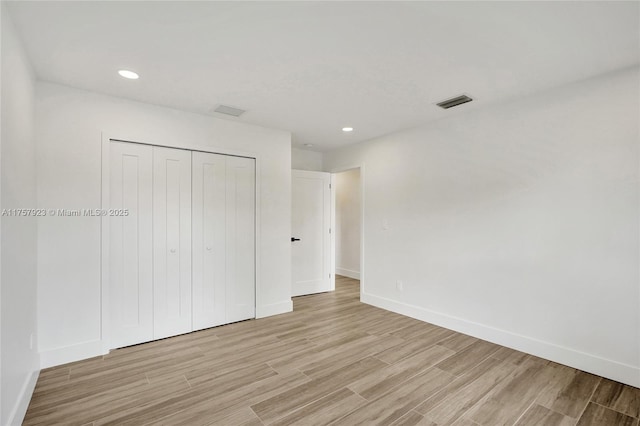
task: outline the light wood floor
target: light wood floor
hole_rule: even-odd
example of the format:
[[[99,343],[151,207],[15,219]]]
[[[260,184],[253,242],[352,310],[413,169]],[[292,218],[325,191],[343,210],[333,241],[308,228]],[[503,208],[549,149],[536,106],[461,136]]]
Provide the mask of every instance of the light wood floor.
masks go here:
[[[42,371],[26,416],[25,425],[83,425],[303,425],[454,425],[458,426],[537,425],[568,425],[639,426],[640,390],[477,339],[360,303],[358,281],[339,277],[336,292],[295,298],[293,313],[234,324],[118,350],[104,356]]]

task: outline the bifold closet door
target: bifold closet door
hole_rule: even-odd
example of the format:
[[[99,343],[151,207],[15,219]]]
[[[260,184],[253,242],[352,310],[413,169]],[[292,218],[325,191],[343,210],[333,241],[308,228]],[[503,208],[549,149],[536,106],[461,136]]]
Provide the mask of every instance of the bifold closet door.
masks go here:
[[[153,147],[153,253],[154,271],[153,286],[154,338],[159,339],[192,331],[191,247],[191,151],[158,147]]]
[[[227,292],[226,305],[227,323],[255,318],[255,159],[227,156],[227,221],[226,225],[227,253]]]
[[[109,216],[109,304],[111,349],[127,346],[255,317],[255,160],[251,159],[130,143],[111,141],[110,145],[109,168],[109,208],[128,210],[128,216]]]
[[[197,330],[255,317],[255,160],[200,152],[192,152],[193,193],[193,329]]]
[[[153,263],[152,230],[153,209],[152,202],[153,178],[153,154],[150,146],[119,142],[110,142],[109,208],[114,209],[123,209],[128,211],[128,215],[110,217],[109,237],[110,241],[109,256],[110,285],[109,289],[110,325],[111,347],[121,347],[153,340]]]

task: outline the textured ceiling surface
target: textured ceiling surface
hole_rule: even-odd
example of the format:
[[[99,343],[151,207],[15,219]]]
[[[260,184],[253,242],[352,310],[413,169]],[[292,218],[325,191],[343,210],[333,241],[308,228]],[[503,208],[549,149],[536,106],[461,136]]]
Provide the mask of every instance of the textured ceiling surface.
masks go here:
[[[229,119],[292,131],[294,147],[312,143],[314,150],[323,151],[372,138],[500,101],[638,64],[640,60],[639,2],[194,2],[180,1],[158,2],[7,2],[10,12],[40,79],[135,100],[216,116],[212,110],[220,103],[248,110],[242,117]],[[434,103],[464,93],[471,95],[475,101],[450,110],[441,110]],[[134,81],[123,80],[116,71],[123,68],[139,72],[141,79]],[[356,129],[348,135],[340,130],[347,125]]]

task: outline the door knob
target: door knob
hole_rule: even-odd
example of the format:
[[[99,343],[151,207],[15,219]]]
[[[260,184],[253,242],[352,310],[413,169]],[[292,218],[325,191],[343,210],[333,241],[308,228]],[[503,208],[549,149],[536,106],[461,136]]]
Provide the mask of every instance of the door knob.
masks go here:
[[[299,238],[291,237],[291,242],[300,241],[300,240]]]
[[[175,248],[171,248],[173,249],[170,249],[171,254],[172,253],[176,253],[176,249]]]
[[[211,246],[207,246],[206,249],[207,251],[211,251],[212,249],[212,247]]]

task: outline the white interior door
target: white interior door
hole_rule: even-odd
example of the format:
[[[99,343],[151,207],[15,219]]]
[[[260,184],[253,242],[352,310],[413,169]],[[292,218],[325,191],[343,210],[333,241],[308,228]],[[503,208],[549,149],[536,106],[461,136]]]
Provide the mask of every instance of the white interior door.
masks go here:
[[[193,327],[197,330],[255,317],[255,160],[200,152],[193,152]]]
[[[121,347],[148,341],[153,339],[153,259],[152,236],[152,190],[153,186],[152,167],[153,159],[151,146],[117,142],[110,142],[110,181],[109,208],[128,210],[128,216],[115,216],[110,218],[109,235],[110,240],[109,257],[110,284],[109,288],[111,327],[111,347]]]
[[[154,338],[159,339],[192,331],[191,259],[191,151],[158,147],[153,147],[153,253],[154,269],[153,284]]]
[[[292,295],[296,296],[330,291],[330,173],[292,170],[292,238],[300,239],[292,242]]]

